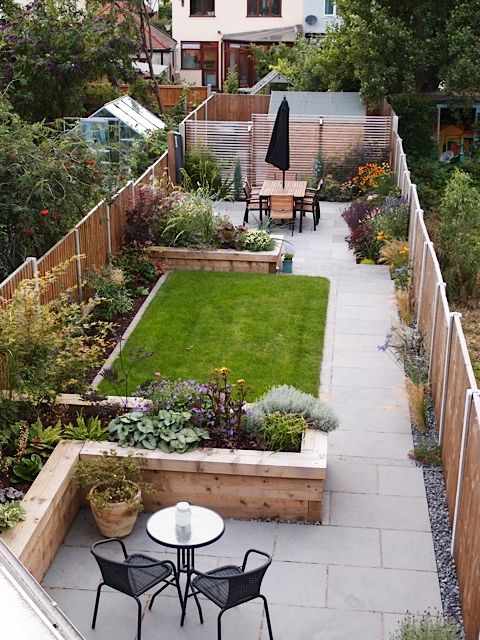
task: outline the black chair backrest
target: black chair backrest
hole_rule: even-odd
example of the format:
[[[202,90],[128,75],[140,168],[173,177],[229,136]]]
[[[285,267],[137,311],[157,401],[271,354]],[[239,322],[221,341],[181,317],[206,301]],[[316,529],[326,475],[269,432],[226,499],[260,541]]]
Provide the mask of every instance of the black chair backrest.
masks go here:
[[[102,541],[93,545],[91,551],[97,562],[101,572],[104,583],[109,586],[119,591],[129,595],[133,595],[134,589],[130,579],[130,573],[133,567],[121,561],[111,559],[101,554],[97,548],[100,544],[105,544],[109,542],[120,542],[125,556],[126,554],[124,545],[119,540],[113,539],[108,541]]]
[[[252,570],[242,572],[242,573],[228,577],[229,587],[228,595],[226,605],[228,607],[232,607],[257,597],[259,595],[262,582],[265,574],[272,561],[271,557],[267,556],[268,560],[260,566]]]

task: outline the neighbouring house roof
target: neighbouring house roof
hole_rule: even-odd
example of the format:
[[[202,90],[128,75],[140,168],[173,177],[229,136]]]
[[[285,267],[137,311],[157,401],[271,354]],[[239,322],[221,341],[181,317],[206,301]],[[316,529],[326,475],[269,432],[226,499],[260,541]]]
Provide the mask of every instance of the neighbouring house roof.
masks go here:
[[[154,25],[151,25],[151,33],[152,51],[162,51],[164,52],[173,51],[177,43],[172,37]],[[101,15],[110,12],[111,4],[106,4],[98,11],[97,15]],[[126,13],[130,9],[123,3],[120,2],[115,4],[119,9],[123,9]],[[140,19],[138,15],[134,15],[135,23],[140,30]],[[118,19],[120,20],[124,19],[121,14],[118,14]],[[149,33],[147,33],[147,42],[149,42]]]
[[[152,113],[130,97],[126,95],[109,102],[104,105],[85,120],[92,118],[105,118],[109,117],[118,119],[122,123],[134,131],[137,135],[145,135],[154,130],[165,129],[165,123]]]
[[[295,92],[273,91],[271,95],[269,110],[269,114],[276,114],[284,96],[286,97],[290,107],[290,113],[298,115],[341,116],[366,116],[366,106],[362,103],[359,92]]]
[[[227,34],[223,34],[222,41],[248,42],[251,43],[276,42],[295,42],[298,35],[303,33],[302,25],[292,25],[292,26],[277,28]]]
[[[2,638],[16,638],[24,640],[84,640],[84,638],[60,610],[57,605],[47,594],[9,549],[5,543],[0,540],[0,591],[2,595],[1,618]]]

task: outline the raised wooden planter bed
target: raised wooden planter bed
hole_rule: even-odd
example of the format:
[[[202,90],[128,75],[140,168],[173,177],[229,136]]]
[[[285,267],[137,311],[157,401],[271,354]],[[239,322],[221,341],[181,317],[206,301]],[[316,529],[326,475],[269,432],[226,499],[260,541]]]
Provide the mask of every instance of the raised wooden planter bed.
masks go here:
[[[220,249],[204,250],[156,246],[149,248],[151,252],[165,260],[168,269],[177,270],[197,270],[225,272],[276,273],[280,260],[283,235],[271,235],[277,240],[275,248],[271,251],[258,252],[246,251],[238,251],[230,249]]]
[[[0,536],[38,581],[42,579],[71,525],[81,505],[81,494],[73,478],[74,467],[77,460],[101,455],[104,450],[116,449],[120,456],[139,451],[145,456],[143,465],[146,480],[155,484],[157,491],[153,496],[145,496],[145,511],[154,511],[182,500],[213,508],[224,516],[245,519],[268,518],[305,521],[322,521],[323,492],[327,461],[327,434],[309,429],[300,453],[277,453],[248,450],[201,449],[185,454],[166,454],[162,452],[124,448],[109,442],[92,442],[64,441],[59,443],[23,500],[27,516],[25,521]],[[77,407],[84,401],[72,398]]]

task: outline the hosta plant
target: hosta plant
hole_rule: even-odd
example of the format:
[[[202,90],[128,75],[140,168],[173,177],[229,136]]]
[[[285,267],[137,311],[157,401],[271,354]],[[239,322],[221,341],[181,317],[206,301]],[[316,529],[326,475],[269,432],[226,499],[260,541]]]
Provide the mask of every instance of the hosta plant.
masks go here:
[[[13,501],[0,504],[0,533],[16,525],[20,521],[25,520],[25,511],[23,505],[18,501]]]

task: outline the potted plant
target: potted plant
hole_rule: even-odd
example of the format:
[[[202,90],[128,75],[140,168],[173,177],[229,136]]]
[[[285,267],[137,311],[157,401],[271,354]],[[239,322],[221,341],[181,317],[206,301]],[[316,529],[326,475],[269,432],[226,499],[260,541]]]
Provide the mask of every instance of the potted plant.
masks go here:
[[[87,495],[94,518],[101,533],[107,537],[124,537],[130,534],[136,521],[138,513],[143,509],[142,496],[142,489],[153,494],[154,486],[141,481],[142,474],[138,460],[141,456],[117,457],[116,451],[103,451],[101,457],[78,461],[75,470],[75,477],[81,487],[90,489]]]
[[[282,256],[282,272],[287,273],[292,273],[293,261],[294,254],[291,252],[285,252]]]

